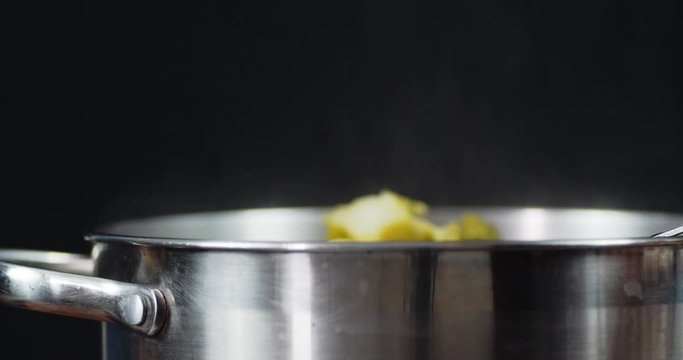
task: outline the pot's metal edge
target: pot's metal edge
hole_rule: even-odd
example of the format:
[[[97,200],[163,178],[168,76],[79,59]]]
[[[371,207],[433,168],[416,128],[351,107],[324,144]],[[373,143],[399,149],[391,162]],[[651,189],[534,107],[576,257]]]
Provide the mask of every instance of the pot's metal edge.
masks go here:
[[[91,234],[86,236],[86,240],[95,243],[116,243],[150,247],[175,248],[202,250],[222,250],[268,252],[380,252],[403,251],[500,251],[562,249],[596,249],[622,247],[664,246],[683,245],[683,237],[661,238],[629,238],[607,239],[578,239],[556,240],[520,241],[510,240],[468,240],[441,242],[413,241],[359,242],[289,242],[255,241],[220,241],[124,236],[105,234]]]
[[[330,242],[323,239],[319,241],[238,241],[225,239],[209,240],[174,237],[157,237],[124,235],[108,232],[106,225],[84,233],[85,241],[96,243],[115,243],[151,247],[158,247],[201,250],[222,250],[268,252],[366,252],[417,251],[421,250],[432,251],[485,251],[494,250],[499,251],[561,249],[600,249],[605,248],[683,245],[683,237],[635,237],[580,239],[518,240],[511,239],[497,240],[467,240],[438,242],[426,241],[345,242],[341,241]],[[430,208],[436,211],[473,211],[546,210],[569,213],[579,211],[612,212],[627,213],[654,216],[683,216],[683,213],[633,209],[574,207],[501,206],[434,206]],[[271,208],[250,208],[218,211],[222,213],[246,214],[267,211],[295,210],[299,212],[320,213],[330,209],[330,207],[273,207]],[[183,217],[189,215],[209,215],[219,213],[215,211],[169,214],[135,219],[131,221],[142,221],[163,218]]]

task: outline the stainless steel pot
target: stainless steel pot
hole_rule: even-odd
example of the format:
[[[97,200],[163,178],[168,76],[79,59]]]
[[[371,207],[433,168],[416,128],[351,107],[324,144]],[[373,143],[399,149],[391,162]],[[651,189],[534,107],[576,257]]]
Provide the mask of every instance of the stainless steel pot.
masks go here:
[[[24,308],[103,321],[104,359],[321,359],[683,359],[683,238],[652,239],[650,235],[683,224],[683,214],[606,210],[530,208],[432,208],[434,222],[458,217],[464,210],[475,211],[496,224],[505,240],[497,241],[357,243],[325,243],[320,208],[284,208],[178,215],[124,222],[107,226],[86,237],[94,244],[91,256],[15,250],[0,250],[0,301]]]

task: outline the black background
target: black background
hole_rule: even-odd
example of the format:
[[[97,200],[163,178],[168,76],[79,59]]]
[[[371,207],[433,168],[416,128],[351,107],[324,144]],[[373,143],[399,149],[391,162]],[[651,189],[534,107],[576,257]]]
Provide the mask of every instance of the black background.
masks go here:
[[[433,204],[572,206],[682,211],[681,108],[680,4],[674,0],[522,1],[399,1],[272,2],[246,1],[201,3],[36,2],[3,9],[2,57],[3,177],[7,182],[3,204],[7,212],[1,246],[89,253],[89,244],[82,240],[83,232],[101,222],[153,214],[243,207],[329,205],[386,187]],[[17,351],[22,359],[99,358],[99,324],[3,307],[0,311],[2,359]]]

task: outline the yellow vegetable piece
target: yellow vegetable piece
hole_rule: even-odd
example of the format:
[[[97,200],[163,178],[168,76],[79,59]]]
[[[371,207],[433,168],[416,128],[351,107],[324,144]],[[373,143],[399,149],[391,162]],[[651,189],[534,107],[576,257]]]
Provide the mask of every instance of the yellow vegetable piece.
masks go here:
[[[490,224],[474,213],[465,213],[461,219],[462,229],[462,238],[472,240],[482,240],[495,239],[499,238],[497,230]]]
[[[348,203],[335,206],[325,216],[325,223],[327,227],[328,237],[331,241],[422,241],[442,241],[472,239],[498,239],[498,234],[495,228],[474,213],[465,214],[461,220],[449,223],[444,226],[436,226],[423,217],[428,211],[428,206],[423,202],[412,199],[388,190],[383,190],[377,194],[366,195],[357,198]]]
[[[434,241],[443,241],[458,240],[462,239],[462,230],[461,225],[456,221],[454,221],[443,227],[434,227]]]
[[[429,240],[431,235],[430,231],[425,230],[424,225],[414,221],[414,216],[426,213],[427,209],[425,204],[397,194],[388,190],[384,190],[378,194],[362,196],[353,200],[348,204],[338,205],[325,217],[329,239],[348,239],[358,241],[398,240]]]

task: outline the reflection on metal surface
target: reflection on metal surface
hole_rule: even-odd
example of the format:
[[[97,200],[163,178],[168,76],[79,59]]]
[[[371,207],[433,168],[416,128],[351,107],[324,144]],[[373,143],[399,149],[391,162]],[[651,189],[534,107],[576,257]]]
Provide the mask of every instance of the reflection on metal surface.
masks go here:
[[[682,236],[683,234],[683,226],[682,226],[677,227],[677,228],[661,232],[657,234],[656,234],[652,236],[658,238],[663,237],[667,237]]]
[[[89,257],[85,255],[48,251],[10,249],[9,249],[0,249],[0,261],[4,261],[16,264],[35,267],[49,270],[66,272],[83,275],[92,275],[93,269],[93,260]]]
[[[469,253],[455,252],[451,252],[438,255],[437,271],[435,275],[433,308],[434,330],[434,354],[433,358],[440,359],[449,359],[454,353],[464,359],[491,359],[493,355],[493,320],[493,287],[490,269],[490,255],[484,252]]]
[[[546,211],[542,209],[530,208],[520,210],[519,232],[520,232],[517,238],[524,239],[542,239],[544,235],[548,233],[550,229],[546,228],[549,226]]]
[[[285,278],[289,283],[285,285],[287,291],[283,292],[283,305],[289,308],[287,311],[291,317],[290,339],[289,341],[291,346],[290,355],[290,359],[312,360],[312,344],[313,328],[314,324],[312,318],[312,288],[313,276],[308,254],[294,254],[285,259]]]

